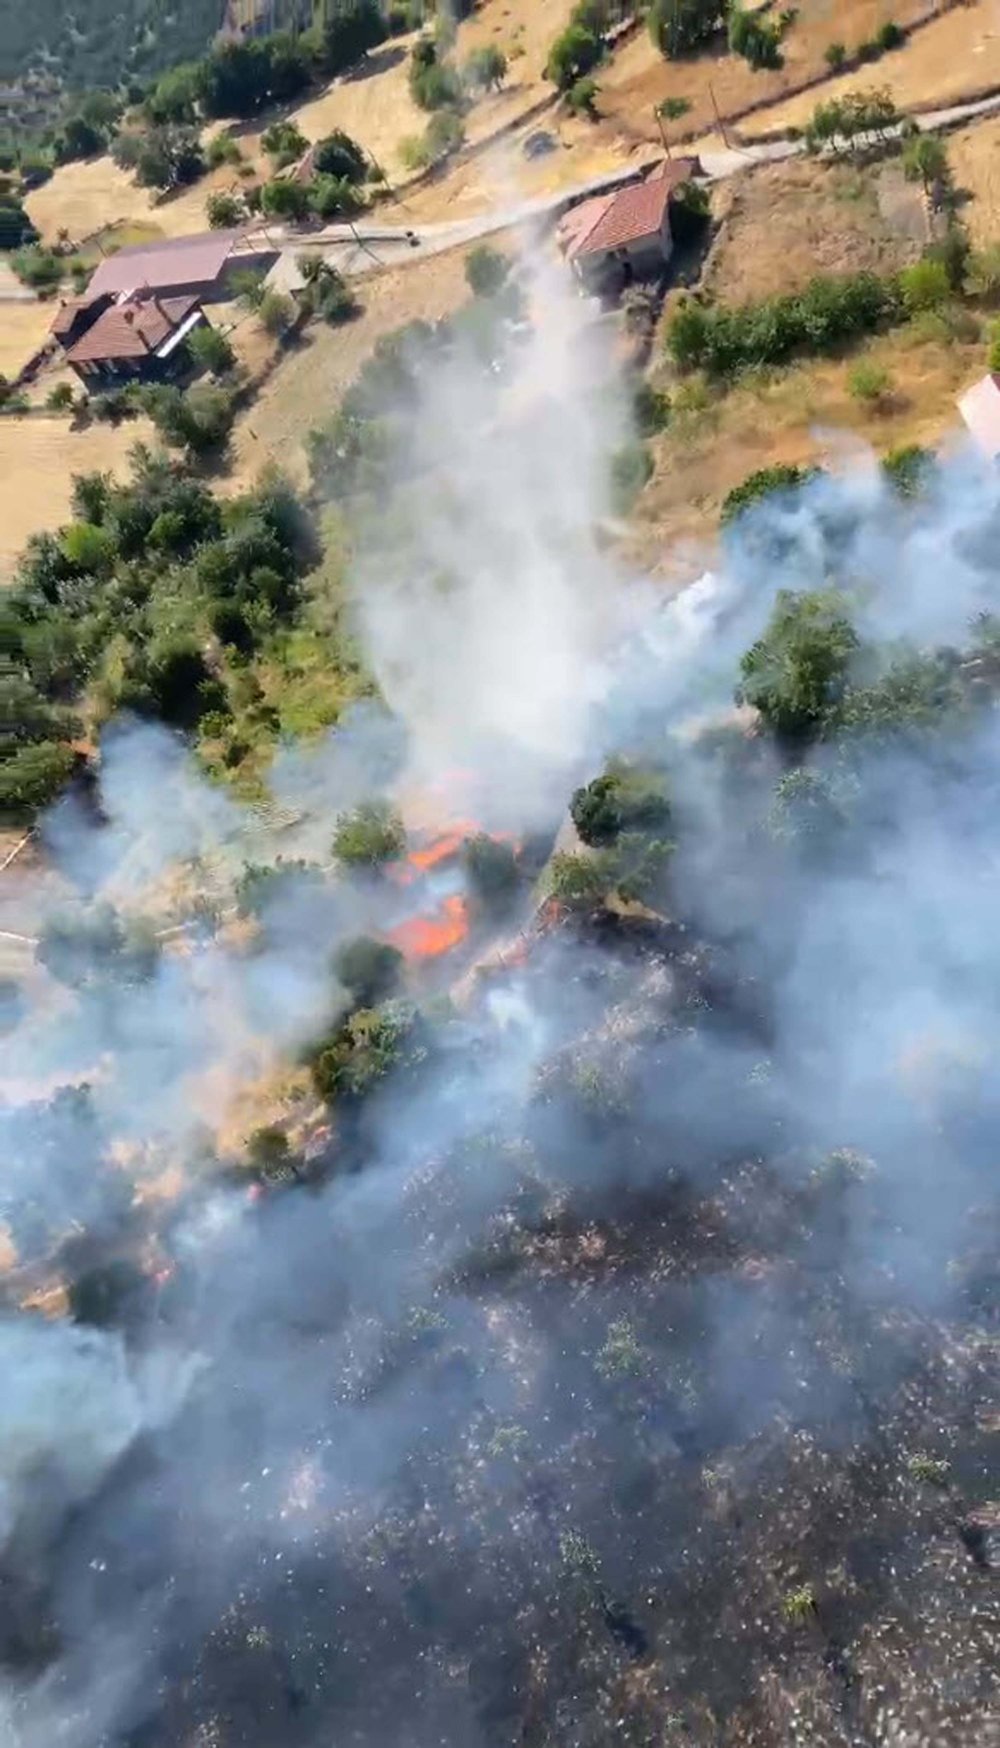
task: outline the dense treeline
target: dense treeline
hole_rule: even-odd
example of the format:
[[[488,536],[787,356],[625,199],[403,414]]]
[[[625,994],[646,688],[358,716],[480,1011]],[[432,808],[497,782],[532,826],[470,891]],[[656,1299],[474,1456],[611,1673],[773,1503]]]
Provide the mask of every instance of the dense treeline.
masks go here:
[[[1,607],[12,668],[0,684],[5,732],[0,770],[0,803],[21,813],[43,804],[57,790],[73,764],[66,742],[82,709],[91,725],[119,709],[156,718],[178,728],[224,740],[236,709],[254,692],[253,658],[294,621],[302,602],[302,578],[318,557],[317,529],[287,484],[277,474],[239,496],[221,502],[180,464],[136,444],[130,481],[120,486],[99,472],[75,478],[74,519],[57,532],[32,537]]]

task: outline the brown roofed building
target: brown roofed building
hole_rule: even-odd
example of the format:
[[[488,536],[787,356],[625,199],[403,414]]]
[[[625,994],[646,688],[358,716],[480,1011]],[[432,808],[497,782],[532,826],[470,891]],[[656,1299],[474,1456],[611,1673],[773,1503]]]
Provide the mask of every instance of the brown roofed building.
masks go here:
[[[591,290],[620,289],[633,280],[661,275],[674,249],[670,223],[670,205],[675,192],[701,170],[697,159],[689,158],[661,162],[642,181],[593,199],[566,214],[559,229],[560,244],[575,273]]]
[[[170,297],[187,293],[203,301],[226,296],[233,272],[264,269],[273,264],[277,251],[235,246],[245,241],[241,231],[217,231],[122,249],[100,261],[87,288],[88,299],[108,293],[114,296],[146,289]]]
[[[70,348],[113,301],[109,293],[95,298],[79,297],[66,300],[60,305],[50,329],[50,336],[65,349]]]
[[[133,381],[155,381],[171,375],[185,360],[184,342],[192,331],[206,321],[197,297],[162,297],[150,294],[129,297],[110,304],[66,351],[66,360],[89,388],[111,387]]]

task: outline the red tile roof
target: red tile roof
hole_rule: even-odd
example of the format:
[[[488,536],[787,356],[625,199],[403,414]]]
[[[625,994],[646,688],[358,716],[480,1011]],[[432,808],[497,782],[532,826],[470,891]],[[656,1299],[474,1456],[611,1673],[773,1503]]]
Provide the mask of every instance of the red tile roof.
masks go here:
[[[111,305],[66,353],[67,361],[73,364],[123,360],[145,357],[156,350],[198,306],[198,298],[187,295],[181,297],[132,299]]]
[[[220,276],[236,239],[242,233],[234,231],[218,231],[161,242],[124,248],[100,262],[89,284],[88,296],[93,297],[105,292],[116,294],[148,287],[153,290],[182,285],[198,286],[213,282]]]
[[[595,213],[595,221],[589,229],[570,244],[570,257],[593,253],[604,253],[659,233],[672,193],[693,175],[698,167],[695,159],[682,159],[665,162],[654,169],[643,182],[625,187],[614,195],[603,211]]]

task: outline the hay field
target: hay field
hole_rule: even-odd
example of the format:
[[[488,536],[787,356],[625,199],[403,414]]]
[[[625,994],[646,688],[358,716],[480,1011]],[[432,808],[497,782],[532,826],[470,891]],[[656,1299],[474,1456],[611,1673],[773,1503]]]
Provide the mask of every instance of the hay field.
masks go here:
[[[128,421],[117,427],[96,423],[83,430],[72,430],[64,419],[52,417],[9,417],[0,420],[0,584],[9,582],[18,555],[30,534],[54,528],[69,517],[72,477],[76,472],[109,471],[122,477],[127,471],[127,452],[136,441],[155,442],[155,431],[147,419]]]
[[[962,208],[962,219],[975,246],[1000,243],[1000,117],[994,116],[954,133],[948,140],[948,153],[956,188],[969,197]]]
[[[877,63],[828,82],[821,94],[824,100],[864,86],[887,87],[900,108],[946,106],[988,88],[1000,87],[1000,0],[972,0],[972,4],[958,4],[918,32],[904,47],[881,58]],[[748,141],[760,133],[795,125],[802,126],[810,117],[821,93],[807,91],[749,119],[739,130]],[[895,14],[902,19],[902,7]]]
[[[608,124],[628,137],[656,142],[659,136],[654,110],[667,97],[686,98],[691,108],[673,128],[679,136],[714,132],[716,125],[712,94],[723,118],[739,113],[752,103],[772,100],[776,104],[788,93],[825,71],[824,52],[833,41],[842,42],[849,50],[869,38],[888,17],[908,26],[938,11],[941,0],[871,0],[805,0],[783,44],[784,65],[780,70],[754,72],[743,58],[729,54],[722,44],[688,60],[666,61],[643,30],[629,40],[599,75],[601,91],[599,107]],[[866,82],[883,83],[882,73],[892,57],[885,57],[865,72]],[[771,109],[766,110],[759,126],[774,126]],[[807,100],[807,114],[817,97]],[[999,0],[986,0],[995,9]]]

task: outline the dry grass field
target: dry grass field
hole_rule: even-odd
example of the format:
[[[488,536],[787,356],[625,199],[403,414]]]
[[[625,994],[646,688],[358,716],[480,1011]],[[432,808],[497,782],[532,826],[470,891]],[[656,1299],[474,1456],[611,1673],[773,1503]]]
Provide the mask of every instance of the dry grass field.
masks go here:
[[[962,209],[962,217],[974,246],[1000,242],[1000,117],[991,117],[957,132],[948,139],[948,154],[956,187],[967,197]]]
[[[12,380],[42,344],[49,330],[57,307],[52,301],[32,301],[27,302],[15,301],[0,303],[0,375]]]
[[[103,424],[93,424],[81,431],[73,431],[63,418],[11,416],[0,421],[0,583],[9,581],[14,563],[28,536],[41,530],[53,528],[69,517],[72,476],[79,472],[106,471],[121,475],[127,471],[127,452],[136,441],[155,441],[154,429],[147,420],[129,421],[116,428]]]
[[[824,100],[863,85],[887,87],[901,108],[944,106],[984,90],[1000,86],[1000,0],[975,0],[970,4],[959,4],[926,25],[900,50],[883,57],[874,65],[830,81],[821,92]],[[742,136],[750,140],[759,133],[807,122],[819,97],[816,92],[805,92],[750,119],[739,129]],[[903,7],[894,8],[897,17],[904,17]]]
[[[382,273],[361,282],[362,315],[344,327],[330,328],[313,323],[235,426],[232,443],[231,489],[238,489],[269,463],[277,463],[300,483],[307,477],[303,444],[307,431],[328,418],[380,336],[414,319],[436,320],[453,311],[468,295],[464,274],[465,250],[456,250],[419,264]]]
[[[753,470],[778,463],[837,465],[871,451],[881,454],[902,444],[942,445],[962,435],[955,399],[982,369],[982,339],[953,340],[932,322],[877,338],[862,352],[845,359],[808,361],[782,371],[754,373],[728,392],[717,394],[698,382],[683,391],[670,429],[654,443],[656,473],[639,501],[633,558],[666,578],[691,574],[691,563],[704,556],[714,541],[722,499]],[[882,410],[861,406],[850,392],[851,371],[860,358],[886,371],[892,385]]]
[[[713,213],[723,223],[704,276],[707,287],[726,302],[739,303],[797,288],[819,273],[889,272],[915,260],[929,239],[925,206],[919,189],[905,181],[897,162],[861,168],[802,159],[759,167],[746,176],[721,185],[714,195]]]
[[[908,26],[939,10],[940,0],[850,0],[804,0],[783,45],[784,65],[780,70],[754,72],[743,58],[729,54],[723,46],[688,60],[665,61],[643,30],[625,43],[608,68],[600,73],[600,109],[606,125],[633,139],[659,140],[655,109],[668,97],[683,98],[691,105],[688,113],[674,127],[678,134],[710,133],[716,128],[713,97],[723,118],[738,114],[751,104],[779,100],[825,70],[824,50],[837,40],[850,50],[868,38],[889,18]],[[880,84],[892,58],[904,59],[923,38],[921,33],[897,57],[885,57],[868,71]],[[997,7],[997,0],[980,0],[979,6],[962,10],[960,17]],[[759,126],[775,126],[768,109]],[[807,114],[812,103],[805,98]]]

